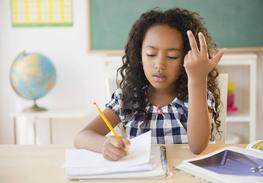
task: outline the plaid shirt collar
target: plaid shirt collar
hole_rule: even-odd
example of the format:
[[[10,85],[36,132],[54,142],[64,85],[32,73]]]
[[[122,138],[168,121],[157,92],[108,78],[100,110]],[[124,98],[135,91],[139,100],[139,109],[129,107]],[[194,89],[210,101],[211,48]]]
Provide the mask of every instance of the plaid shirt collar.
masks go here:
[[[147,98],[146,101],[147,105],[146,106],[146,111],[148,111],[152,108],[160,108],[164,111],[162,112],[168,112],[168,106],[179,108],[178,107],[184,108],[188,107],[188,102],[185,102],[181,100],[176,97],[170,102],[170,103],[165,106],[162,107],[156,106],[150,103],[150,102]]]

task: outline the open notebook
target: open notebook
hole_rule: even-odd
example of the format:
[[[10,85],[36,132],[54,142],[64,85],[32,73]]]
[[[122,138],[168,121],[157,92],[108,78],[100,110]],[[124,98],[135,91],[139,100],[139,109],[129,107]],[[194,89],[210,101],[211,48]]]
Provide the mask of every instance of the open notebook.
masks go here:
[[[166,175],[167,165],[166,160],[165,147],[155,146],[151,147],[151,131],[143,134],[130,140],[131,144],[129,150],[128,155],[124,158],[118,161],[111,161],[107,160],[103,157],[101,153],[97,153],[92,151],[80,149],[71,149],[66,151],[65,160],[65,173],[67,178],[72,179],[92,179],[115,178],[132,178],[163,177]]]

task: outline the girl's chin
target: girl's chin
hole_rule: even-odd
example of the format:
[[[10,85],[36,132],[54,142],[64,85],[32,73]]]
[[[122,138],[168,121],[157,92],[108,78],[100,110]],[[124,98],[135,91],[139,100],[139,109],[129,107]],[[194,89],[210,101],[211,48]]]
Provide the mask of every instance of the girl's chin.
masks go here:
[[[164,89],[169,87],[170,86],[166,84],[168,83],[163,83],[157,82],[159,83],[155,82],[151,82],[152,87],[156,89]]]

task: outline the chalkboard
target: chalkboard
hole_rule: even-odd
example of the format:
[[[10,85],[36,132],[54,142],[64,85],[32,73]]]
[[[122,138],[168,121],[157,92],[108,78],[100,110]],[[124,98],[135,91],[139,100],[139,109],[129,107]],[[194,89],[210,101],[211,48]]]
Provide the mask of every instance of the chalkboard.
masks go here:
[[[175,7],[185,8],[199,13],[203,17],[209,32],[214,39],[218,47],[233,48],[262,47],[263,45],[263,0],[88,0],[88,14],[89,34],[88,39],[90,51],[112,51],[123,50],[127,40],[129,30],[136,19],[144,12],[153,8],[159,7],[164,10]]]

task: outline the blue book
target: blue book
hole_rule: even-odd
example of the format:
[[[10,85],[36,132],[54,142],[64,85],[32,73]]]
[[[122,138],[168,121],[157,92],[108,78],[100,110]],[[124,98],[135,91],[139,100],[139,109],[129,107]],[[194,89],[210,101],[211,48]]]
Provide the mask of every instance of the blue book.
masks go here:
[[[213,182],[222,183],[244,182],[263,183],[263,151],[255,151],[248,148],[247,149],[236,147],[227,147],[208,154],[204,156],[200,156],[196,158],[182,161],[176,168],[179,170],[182,170],[199,178],[202,179]]]

